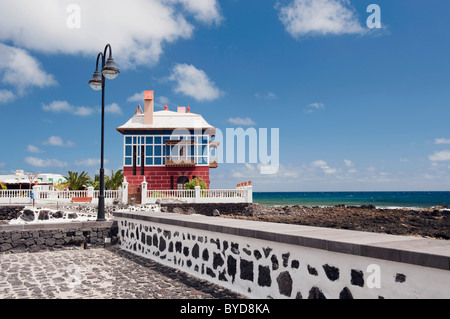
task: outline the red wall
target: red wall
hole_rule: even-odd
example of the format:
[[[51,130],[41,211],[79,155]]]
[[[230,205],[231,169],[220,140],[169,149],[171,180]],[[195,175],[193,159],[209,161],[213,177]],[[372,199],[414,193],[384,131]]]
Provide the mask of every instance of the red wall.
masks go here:
[[[148,184],[148,190],[166,190],[171,189],[171,176],[173,176],[174,189],[177,189],[177,179],[182,176],[186,176],[190,181],[194,176],[203,179],[209,187],[209,166],[197,166],[195,167],[144,167],[144,175]],[[136,176],[133,176],[133,167],[124,167],[123,174],[126,178],[130,186],[135,185],[141,185],[144,176],[140,175],[141,171],[140,167],[136,167]]]

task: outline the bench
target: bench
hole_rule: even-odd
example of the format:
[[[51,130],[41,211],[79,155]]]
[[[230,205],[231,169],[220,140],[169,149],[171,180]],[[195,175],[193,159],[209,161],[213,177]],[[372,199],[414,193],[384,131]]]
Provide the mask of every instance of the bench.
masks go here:
[[[91,203],[93,198],[91,197],[72,197],[72,198],[71,202],[74,203]]]

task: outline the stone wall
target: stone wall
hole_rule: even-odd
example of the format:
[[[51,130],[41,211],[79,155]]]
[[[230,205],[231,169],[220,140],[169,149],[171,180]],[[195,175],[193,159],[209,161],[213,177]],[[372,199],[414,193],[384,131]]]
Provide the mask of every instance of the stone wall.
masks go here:
[[[0,253],[33,252],[58,249],[70,247],[104,247],[105,243],[105,238],[111,238],[111,244],[117,243],[117,226],[110,222],[80,222],[78,223],[69,223],[38,225],[30,225],[14,226],[6,225],[0,226]]]
[[[24,206],[0,206],[0,220],[12,220],[18,217],[18,215],[24,208]]]
[[[201,279],[205,279],[252,298],[357,299],[374,298],[450,298],[448,283],[450,279],[449,256],[432,255],[432,248],[435,244],[440,252],[443,242],[427,241],[422,243],[429,249],[426,256],[413,250],[403,252],[395,248],[390,249],[388,245],[401,246],[405,244],[417,247],[422,244],[421,239],[362,233],[339,230],[325,230],[311,227],[282,225],[249,221],[224,219],[200,216],[187,216],[175,214],[149,214],[116,212],[115,217],[118,223],[120,244],[122,249],[184,271]],[[316,237],[321,231],[346,241],[333,241]],[[381,242],[381,246],[348,244],[352,237],[358,242]],[[303,236],[297,235],[296,228],[302,231]],[[402,256],[403,261],[396,259]]]
[[[199,214],[208,216],[229,215],[233,215],[252,216],[252,204],[246,203],[216,203],[218,204],[210,203],[206,204],[194,203],[167,203],[161,202],[160,205],[163,212],[187,214]]]

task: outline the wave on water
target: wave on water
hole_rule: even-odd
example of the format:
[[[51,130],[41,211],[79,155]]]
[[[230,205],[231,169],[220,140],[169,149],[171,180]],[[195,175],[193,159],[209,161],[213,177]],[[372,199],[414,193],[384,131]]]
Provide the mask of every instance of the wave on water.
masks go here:
[[[371,205],[377,208],[384,209],[427,209],[437,207],[441,209],[450,209],[450,192],[270,192],[262,193],[254,192],[252,202],[267,206],[294,206],[296,205],[308,207],[332,207],[338,205],[354,206]]]

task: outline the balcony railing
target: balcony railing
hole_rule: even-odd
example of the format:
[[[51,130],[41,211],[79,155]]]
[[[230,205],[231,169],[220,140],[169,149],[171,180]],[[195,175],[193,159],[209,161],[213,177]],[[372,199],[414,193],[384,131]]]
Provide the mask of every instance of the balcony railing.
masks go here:
[[[194,157],[185,157],[183,156],[181,157],[167,156],[165,161],[166,167],[189,167],[196,166]]]

